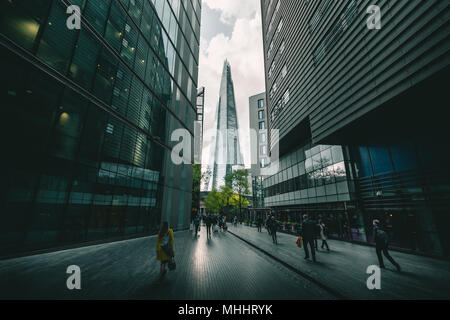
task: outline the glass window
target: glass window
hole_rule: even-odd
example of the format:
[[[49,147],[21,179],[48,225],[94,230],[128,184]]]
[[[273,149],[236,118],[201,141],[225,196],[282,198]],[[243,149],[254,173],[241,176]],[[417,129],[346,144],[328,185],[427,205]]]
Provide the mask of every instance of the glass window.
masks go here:
[[[259,112],[258,110],[258,119],[264,119],[265,117],[264,110],[260,110]]]
[[[44,17],[47,13],[50,2],[46,0],[37,0],[33,1],[0,1],[0,28],[1,32],[26,49],[31,50],[33,47],[35,40]]]
[[[260,136],[260,142],[265,143],[266,141],[266,134],[265,133],[261,133]]]
[[[372,171],[370,158],[367,147],[359,147],[358,150],[359,157],[360,161],[359,160],[358,167],[359,171],[358,172],[358,176],[365,177],[372,176]]]
[[[263,108],[264,106],[264,99],[260,99],[259,101],[258,99],[258,108]]]
[[[265,130],[266,129],[265,122],[259,122],[259,129],[261,130]]]
[[[343,161],[344,161],[343,153],[342,151],[342,147],[340,146],[333,146],[331,149],[332,156],[333,162],[333,163],[337,163]]]
[[[409,169],[417,168],[418,164],[416,154],[412,143],[402,143],[404,144],[399,144],[391,146],[390,149],[394,166],[396,171],[408,170]]]
[[[83,15],[96,30],[99,34],[103,35],[105,24],[106,19],[108,15],[108,10],[110,6],[111,0],[106,0],[104,1],[88,1],[86,8]],[[115,3],[112,7],[116,7]]]
[[[371,146],[370,148],[369,146],[370,157],[371,157],[374,174],[375,175],[381,174],[384,173],[392,172],[392,165],[390,160],[388,148],[384,146]]]
[[[261,155],[265,156],[267,153],[267,146],[261,146],[260,151],[260,155]]]
[[[65,74],[66,74],[74,46],[77,33],[65,27],[67,18],[67,14],[59,2],[54,2],[50,14],[47,24],[44,31],[43,37],[39,45],[37,56],[40,58],[53,68]]]
[[[99,45],[97,40],[93,36],[87,29],[82,29],[70,68],[69,75],[73,80],[85,88],[90,91],[96,67],[96,65],[99,52]]]

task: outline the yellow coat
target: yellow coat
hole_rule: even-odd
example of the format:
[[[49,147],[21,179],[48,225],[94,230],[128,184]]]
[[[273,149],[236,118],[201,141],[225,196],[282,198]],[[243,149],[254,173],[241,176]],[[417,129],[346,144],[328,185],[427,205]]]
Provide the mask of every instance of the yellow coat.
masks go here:
[[[157,260],[162,261],[167,261],[171,259],[171,257],[166,254],[162,249],[161,247],[161,243],[166,235],[161,238],[160,239],[158,235],[157,248],[156,247],[157,255]],[[174,241],[173,230],[171,229],[169,229],[170,242],[172,247],[172,251],[174,252]]]

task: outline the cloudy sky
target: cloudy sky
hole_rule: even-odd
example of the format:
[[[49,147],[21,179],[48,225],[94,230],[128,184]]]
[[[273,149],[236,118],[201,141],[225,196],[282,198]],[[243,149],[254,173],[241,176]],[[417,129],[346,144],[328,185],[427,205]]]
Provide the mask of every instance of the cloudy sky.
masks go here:
[[[201,36],[199,66],[199,87],[205,86],[206,90],[205,101],[205,129],[203,155],[203,164],[211,164],[214,151],[215,137],[206,131],[217,128],[216,118],[221,76],[224,62],[227,58],[231,65],[231,69],[234,85],[237,111],[239,128],[248,132],[249,124],[249,97],[264,92],[265,88],[260,4],[260,0],[202,0],[202,7]],[[240,135],[241,149],[246,165],[250,166],[249,133]]]

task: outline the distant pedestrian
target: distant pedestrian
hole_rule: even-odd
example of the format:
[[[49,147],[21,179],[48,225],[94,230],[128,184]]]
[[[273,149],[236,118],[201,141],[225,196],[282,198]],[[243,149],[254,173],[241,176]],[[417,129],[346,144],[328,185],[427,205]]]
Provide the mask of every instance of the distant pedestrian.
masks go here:
[[[263,224],[262,219],[261,217],[258,217],[256,221],[258,232],[263,232],[261,231],[262,227],[262,222]]]
[[[270,214],[267,218],[265,223],[266,227],[267,230],[269,235],[271,235],[271,225],[272,219],[271,221],[271,216]]]
[[[157,261],[161,261],[160,272],[160,279],[166,274],[167,270],[165,269],[165,265],[170,262],[174,255],[174,241],[173,230],[169,228],[168,222],[163,222],[162,226],[159,232],[156,251],[157,251]]]
[[[322,220],[319,220],[320,234],[320,235],[322,242],[321,247],[323,250],[325,246],[328,252],[330,250],[327,241],[327,228],[325,224]]]
[[[390,255],[388,251],[388,236],[386,232],[379,227],[379,220],[375,219],[374,221],[373,219],[373,240],[375,241],[376,247],[376,251],[379,262],[380,269],[381,268],[385,268],[382,255],[381,253],[383,252],[384,256],[395,266],[398,271],[402,271],[400,266]]]
[[[270,233],[272,237],[273,243],[276,244],[277,244],[277,235],[276,233],[278,228],[278,224],[273,215],[270,219]]]
[[[302,226],[301,235],[303,239],[303,244],[305,252],[305,259],[309,259],[309,255],[308,246],[309,245],[311,250],[312,258],[313,261],[316,262],[314,240],[316,236],[316,223],[308,218],[308,215],[305,214],[303,217],[303,221]]]
[[[194,223],[195,237],[197,237],[200,227],[200,220],[198,216],[195,216],[193,222]]]
[[[212,217],[209,215],[205,217],[204,221],[206,225],[207,234],[207,238],[211,238],[211,231],[212,221]]]

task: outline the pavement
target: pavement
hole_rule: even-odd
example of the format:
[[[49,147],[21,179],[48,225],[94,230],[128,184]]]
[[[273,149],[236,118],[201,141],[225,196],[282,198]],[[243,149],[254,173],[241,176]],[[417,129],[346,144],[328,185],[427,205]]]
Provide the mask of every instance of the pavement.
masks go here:
[[[0,299],[75,299],[79,300],[128,299],[157,299],[214,300],[287,300],[312,299],[336,299],[334,295],[284,266],[231,234],[219,232],[208,240],[206,236],[206,229],[204,226],[196,239],[189,231],[175,233],[175,257],[177,264],[177,270],[168,272],[163,280],[159,281],[159,263],[156,259],[156,236],[37,255],[0,261]],[[67,290],[66,282],[69,276],[66,272],[69,265],[78,265],[81,270],[81,290]]]
[[[368,290],[366,283],[370,274],[366,273],[368,266],[378,264],[375,248],[336,240],[328,240],[330,252],[320,249],[322,241],[318,239],[319,251],[316,255],[317,263],[304,259],[304,249],[296,246],[297,236],[277,232],[278,244],[273,244],[272,238],[264,227],[260,233],[256,228],[239,225],[235,227],[229,225],[229,231],[244,240],[282,261],[290,267],[297,270],[306,276],[312,278],[318,283],[342,294],[344,298],[369,300],[376,299],[450,299],[450,262],[416,255],[390,251],[390,255],[401,265],[402,271],[398,273],[392,264],[384,258],[386,269],[381,269],[381,290]]]
[[[175,233],[175,257],[178,269],[168,272],[163,280],[159,280],[159,263],[156,259],[156,236],[104,244],[0,261],[0,299],[59,299],[101,300],[105,299],[200,300],[292,300],[315,299],[450,299],[450,262],[405,253],[391,252],[392,257],[402,266],[402,272],[397,272],[390,262],[385,261],[386,269],[381,269],[381,290],[368,290],[366,283],[369,276],[366,272],[368,266],[378,264],[374,248],[329,239],[330,251],[320,250],[317,254],[317,263],[304,259],[304,250],[296,246],[297,237],[278,232],[278,245],[274,244],[265,229],[260,233],[254,228],[239,225],[234,228],[230,223],[228,232],[215,233],[210,240],[206,236],[206,228],[202,227],[198,238],[188,231]],[[65,284],[70,275],[66,273],[67,266],[76,265],[81,268],[81,290],[69,290]]]

